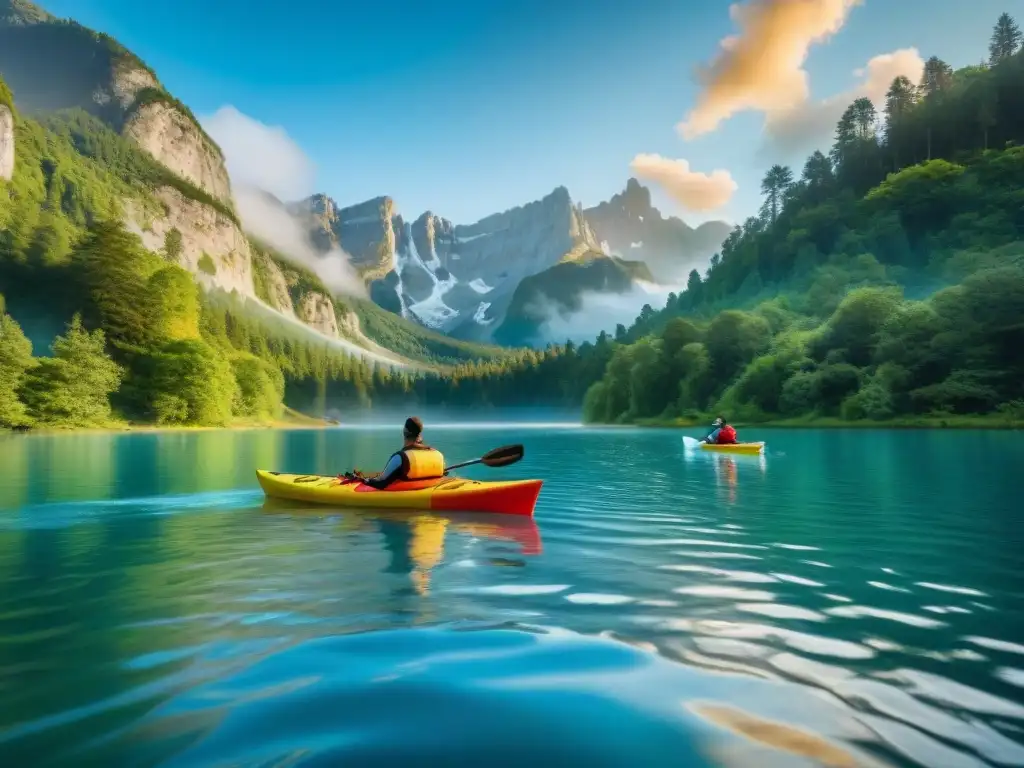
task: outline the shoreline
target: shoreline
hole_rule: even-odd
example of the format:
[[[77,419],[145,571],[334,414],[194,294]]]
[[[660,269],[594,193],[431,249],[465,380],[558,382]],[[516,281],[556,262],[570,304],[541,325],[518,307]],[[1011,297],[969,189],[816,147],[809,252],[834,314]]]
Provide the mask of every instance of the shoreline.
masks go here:
[[[153,433],[176,433],[226,431],[309,430],[338,426],[339,422],[313,417],[287,408],[281,418],[262,421],[245,419],[221,426],[187,425],[164,425],[144,423],[120,422],[116,421],[105,425],[82,427],[51,425],[18,430],[0,431],[1,434],[29,436],[36,435],[40,436],[94,434]]]
[[[994,415],[979,416],[936,416],[895,419],[883,421],[871,421],[865,420],[851,421],[830,417],[784,419],[756,422],[737,421],[731,423],[738,429],[755,430],[759,428],[772,429],[812,429],[829,430],[833,429],[930,430],[971,430],[1004,431],[1024,430],[1024,420],[1005,418]],[[614,426],[679,429],[708,429],[710,421],[687,419],[643,419],[629,424],[619,425],[584,425],[589,426]]]

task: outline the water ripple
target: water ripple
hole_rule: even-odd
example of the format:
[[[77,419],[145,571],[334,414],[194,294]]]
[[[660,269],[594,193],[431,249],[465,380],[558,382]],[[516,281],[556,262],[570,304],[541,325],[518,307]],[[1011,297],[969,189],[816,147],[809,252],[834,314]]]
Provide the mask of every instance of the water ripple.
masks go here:
[[[110,467],[96,464],[103,442],[5,441],[0,457],[0,491],[19,500],[0,520],[0,752],[10,764],[221,766],[231,764],[472,764],[715,765],[1024,766],[1024,602],[1019,521],[1007,512],[1016,497],[994,495],[1024,455],[1011,445],[1006,460],[978,447],[1001,436],[784,432],[765,462],[680,454],[678,471],[650,472],[664,458],[671,432],[575,429],[508,437],[530,443],[529,459],[502,476],[529,477],[541,467],[561,467],[546,483],[535,522],[432,513],[369,513],[273,506],[252,487],[251,464],[306,467],[389,448],[372,430],[251,434],[225,445],[224,436],[178,435],[165,442],[112,437]],[[484,432],[449,432],[445,453],[473,456],[491,447]],[[968,441],[975,449],[948,448],[944,440]]]

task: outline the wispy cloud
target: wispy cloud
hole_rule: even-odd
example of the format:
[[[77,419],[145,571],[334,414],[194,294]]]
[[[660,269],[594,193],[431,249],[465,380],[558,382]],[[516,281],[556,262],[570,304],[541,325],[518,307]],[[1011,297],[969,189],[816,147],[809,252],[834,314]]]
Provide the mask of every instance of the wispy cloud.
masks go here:
[[[352,266],[349,255],[339,248],[323,255],[313,247],[306,224],[266,193],[285,201],[303,198],[314,192],[315,166],[298,144],[280,126],[270,126],[242,113],[232,106],[226,106],[201,121],[207,131],[222,148],[231,179],[236,208],[245,230],[296,262],[310,268],[332,292],[364,296],[365,286]]]
[[[685,139],[692,139],[715,130],[723,121],[742,111],[755,110],[769,115],[794,110],[809,99],[808,77],[804,65],[811,46],[824,41],[841,29],[853,7],[863,0],[749,0],[748,3],[730,5],[730,14],[740,32],[721,40],[719,55],[698,75],[703,89],[695,107],[676,128]]]
[[[765,126],[765,149],[777,156],[789,156],[829,144],[837,123],[848,106],[858,98],[869,98],[881,113],[887,91],[895,78],[902,75],[917,83],[920,79],[924,69],[924,61],[916,48],[908,48],[873,57],[864,68],[858,69],[853,74],[862,80],[856,87],[819,101],[808,100],[786,111],[771,113],[767,116]]]
[[[723,207],[731,200],[738,186],[728,171],[719,169],[707,174],[691,170],[688,161],[680,159],[675,160],[655,154],[639,154],[632,160],[631,167],[636,175],[659,184],[673,199],[686,209],[696,212],[714,211]]]
[[[265,190],[284,200],[296,199],[311,194],[315,183],[315,166],[298,144],[289,136],[283,127],[268,125],[242,113],[233,106],[227,105],[201,121],[204,128],[223,150],[228,171],[234,183]]]
[[[569,340],[578,343],[593,341],[595,334],[602,330],[612,334],[617,324],[629,326],[635,321],[644,304],[650,304],[653,308],[660,309],[665,305],[669,292],[684,290],[685,286],[671,286],[637,282],[629,291],[620,294],[592,292],[584,293],[580,298],[580,306],[574,311],[568,313],[553,302],[532,305],[530,309],[539,316],[546,317],[537,330],[541,342],[559,343]]]

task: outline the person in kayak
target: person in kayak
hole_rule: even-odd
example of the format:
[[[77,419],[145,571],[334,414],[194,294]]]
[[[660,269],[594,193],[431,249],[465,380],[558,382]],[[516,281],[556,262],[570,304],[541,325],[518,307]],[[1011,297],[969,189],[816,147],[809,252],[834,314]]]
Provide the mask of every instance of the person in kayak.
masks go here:
[[[444,456],[438,451],[422,442],[423,422],[416,416],[406,419],[403,429],[404,444],[402,449],[392,455],[383,471],[374,477],[360,478],[366,484],[377,489],[383,489],[397,481],[414,481],[440,478],[444,476]]]
[[[737,434],[735,429],[730,425],[725,422],[724,418],[720,416],[713,423],[712,427],[713,431],[702,441],[711,444],[737,444]]]

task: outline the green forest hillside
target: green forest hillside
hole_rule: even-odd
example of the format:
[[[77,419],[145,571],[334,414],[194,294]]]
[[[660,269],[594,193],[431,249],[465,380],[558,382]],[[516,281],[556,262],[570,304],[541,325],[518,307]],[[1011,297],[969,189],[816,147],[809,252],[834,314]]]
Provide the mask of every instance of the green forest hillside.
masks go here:
[[[647,306],[633,326],[583,345],[551,349],[536,366],[492,366],[467,372],[455,388],[439,377],[423,384],[432,399],[467,399],[490,404],[557,402],[583,405],[587,421],[617,423],[703,419],[713,412],[741,422],[793,420],[902,421],[987,416],[999,423],[1024,421],[1024,145],[1024,55],[1016,22],[1004,15],[994,30],[988,64],[954,71],[938,57],[928,60],[921,84],[897,78],[880,106],[859,98],[842,115],[830,154],[814,152],[796,178],[791,169],[776,165],[765,174],[763,211],[733,231],[705,276],[692,272],[687,289],[658,312]]]
[[[49,348],[35,348],[0,302],[0,428],[101,426],[125,421],[171,425],[214,425],[277,419],[287,404],[321,413],[328,407],[361,407],[407,399],[414,369],[392,369],[366,362],[300,326],[266,312],[254,314],[241,297],[200,288],[193,276],[176,263],[181,244],[170,230],[160,254],[150,253],[122,222],[127,204],[145,216],[160,214],[162,204],[153,191],[167,185],[234,218],[234,213],[177,176],[91,114],[73,108],[31,118],[15,112],[16,162],[12,180],[0,180],[0,296],[7,294],[23,315],[48,327],[71,320],[67,330]],[[354,312],[358,333],[398,356],[433,367],[508,356],[510,351],[452,340],[376,309],[367,301],[333,297],[339,324]],[[273,260],[296,304],[310,290],[331,296],[324,284],[308,270],[252,242],[255,294],[269,300],[264,267]],[[0,103],[12,110],[17,102],[0,79]]]

